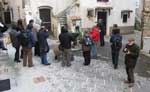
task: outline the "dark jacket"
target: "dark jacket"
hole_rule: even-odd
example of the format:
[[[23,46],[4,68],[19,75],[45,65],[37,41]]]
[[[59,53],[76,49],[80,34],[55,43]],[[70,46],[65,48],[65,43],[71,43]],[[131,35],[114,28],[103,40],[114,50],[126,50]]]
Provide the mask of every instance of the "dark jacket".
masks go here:
[[[125,54],[126,52],[125,59],[125,63],[127,67],[135,67],[137,60],[139,56],[140,51],[139,46],[135,44],[131,45],[131,46],[127,44],[123,51]],[[131,54],[127,54],[128,50],[130,53]],[[126,50],[125,51],[125,49],[126,49]]]
[[[112,30],[112,34],[120,33],[120,29],[118,27],[114,27]]]
[[[40,48],[41,55],[43,52],[43,54],[48,52],[49,50],[49,44],[48,46],[47,38],[49,37],[49,33],[45,31],[41,30],[38,32],[38,40]]]
[[[19,32],[15,29],[11,29],[11,33],[10,31],[9,33],[12,44],[12,46],[16,48],[20,46],[19,38],[20,32]]]
[[[25,48],[30,48],[34,47],[35,43],[35,40],[33,35],[32,28],[27,28],[26,30],[29,36],[29,38],[30,40],[28,45],[26,46],[22,46]],[[22,32],[24,32],[23,30]],[[20,36],[19,38],[21,38]]]
[[[99,23],[98,25],[101,31],[100,33],[102,37],[103,36],[106,35],[106,31],[105,28],[106,30],[104,23]]]
[[[112,50],[113,51],[120,51],[120,50],[122,47],[122,36],[119,34],[115,34],[111,35],[110,41]],[[117,46],[113,43],[115,43],[115,39],[116,37],[120,38],[120,42],[121,41],[119,46],[115,47]]]
[[[71,42],[75,40],[72,34],[70,33],[66,30],[64,30],[64,32],[63,30],[59,36],[59,40],[61,45],[64,49],[71,49]]]

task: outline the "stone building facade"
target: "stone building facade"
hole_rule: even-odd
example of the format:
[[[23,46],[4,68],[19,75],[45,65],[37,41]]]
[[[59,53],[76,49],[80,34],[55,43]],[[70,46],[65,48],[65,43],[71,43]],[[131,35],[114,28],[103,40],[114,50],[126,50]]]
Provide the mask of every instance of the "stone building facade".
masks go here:
[[[0,20],[7,24],[12,24],[10,23],[15,22],[20,18],[24,19],[24,10],[23,3],[24,5],[23,0],[0,0]]]
[[[80,25],[83,30],[89,29],[96,24],[96,23],[99,19],[103,19],[104,23],[106,27],[106,32],[108,36],[111,32],[111,29],[114,23],[115,24],[119,24],[117,25],[121,28],[121,32],[124,33],[128,33],[133,32],[134,28],[135,20],[136,0],[85,0],[79,0],[79,9],[73,10],[78,12],[79,13],[74,12],[70,13],[70,15],[75,16],[77,19],[78,20],[80,19],[80,22],[78,21],[77,24],[82,24]],[[73,25],[74,23],[74,18],[73,16],[72,22],[73,20]]]
[[[144,22],[143,29],[143,38],[144,42],[143,46],[144,46],[143,50],[148,53],[150,53],[150,0],[145,0],[143,6],[144,4],[143,17],[143,24]]]

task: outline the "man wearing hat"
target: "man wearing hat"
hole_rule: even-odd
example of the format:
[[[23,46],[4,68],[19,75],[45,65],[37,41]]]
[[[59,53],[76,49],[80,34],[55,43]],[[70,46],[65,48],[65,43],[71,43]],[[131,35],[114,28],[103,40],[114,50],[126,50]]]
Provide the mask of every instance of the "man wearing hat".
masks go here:
[[[131,38],[127,40],[129,41],[128,42],[126,46],[123,50],[123,51],[125,54],[125,61],[127,76],[128,77],[127,80],[124,82],[127,83],[129,84],[129,87],[133,87],[135,81],[134,80],[134,70],[136,65],[137,59],[138,59],[140,50],[138,45],[135,44],[135,39]]]

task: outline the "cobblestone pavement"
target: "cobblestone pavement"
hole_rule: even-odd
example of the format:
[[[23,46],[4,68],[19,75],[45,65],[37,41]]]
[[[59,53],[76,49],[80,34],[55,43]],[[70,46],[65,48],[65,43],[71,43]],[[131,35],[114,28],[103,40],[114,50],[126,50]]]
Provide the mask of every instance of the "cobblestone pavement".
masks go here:
[[[111,62],[107,62],[108,57],[102,57],[106,59],[104,59],[92,60],[92,62],[90,66],[83,66],[83,58],[80,56],[75,56],[75,60],[72,62],[72,66],[70,67],[61,67],[61,63],[57,61],[54,60],[54,56],[52,51],[51,50],[48,56],[49,56],[49,61],[53,64],[49,66],[43,66],[40,64],[40,60],[38,57],[34,57],[34,65],[36,65],[32,68],[24,67],[22,67],[22,63],[18,64],[14,64],[13,61],[13,57],[14,51],[12,47],[8,47],[12,49],[10,50],[9,51],[9,61],[8,58],[0,62],[1,66],[0,65],[0,70],[3,71],[0,76],[1,79],[7,78],[11,78],[11,83],[12,89],[5,92],[149,92],[150,83],[150,79],[148,78],[138,76],[138,74],[135,74],[136,80],[135,86],[132,88],[128,88],[128,85],[127,85],[123,83],[124,79],[126,79],[126,74],[124,69],[125,68],[121,66],[120,65],[118,70],[114,70],[112,67]],[[4,58],[2,55],[1,59]]]

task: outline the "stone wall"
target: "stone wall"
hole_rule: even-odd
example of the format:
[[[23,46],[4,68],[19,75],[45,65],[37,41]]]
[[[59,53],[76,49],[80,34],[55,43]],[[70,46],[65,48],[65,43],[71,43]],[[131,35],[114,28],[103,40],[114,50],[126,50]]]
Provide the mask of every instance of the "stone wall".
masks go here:
[[[145,4],[144,9],[145,7],[144,12],[144,37],[150,37],[150,0],[145,0]]]
[[[144,13],[144,35],[143,33],[144,37],[143,38],[144,42],[143,46],[144,46],[143,50],[147,53],[149,53],[150,49],[150,42],[149,44],[150,40],[150,0],[145,0]]]

